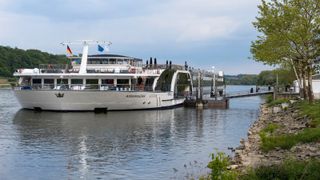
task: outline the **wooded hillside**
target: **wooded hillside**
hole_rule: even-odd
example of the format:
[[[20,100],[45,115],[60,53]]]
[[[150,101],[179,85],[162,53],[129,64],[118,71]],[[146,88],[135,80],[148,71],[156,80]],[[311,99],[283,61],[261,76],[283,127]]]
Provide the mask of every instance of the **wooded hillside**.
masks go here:
[[[65,64],[69,63],[69,61],[65,55],[55,55],[44,52],[37,50],[32,49],[28,50],[23,50],[21,49],[8,47],[0,46],[0,77],[12,77],[13,72],[17,69],[20,68],[37,68],[39,64]]]

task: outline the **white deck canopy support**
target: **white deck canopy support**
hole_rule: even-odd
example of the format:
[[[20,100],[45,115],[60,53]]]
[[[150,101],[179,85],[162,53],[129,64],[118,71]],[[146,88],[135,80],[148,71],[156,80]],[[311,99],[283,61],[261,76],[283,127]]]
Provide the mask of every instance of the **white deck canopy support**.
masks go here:
[[[82,41],[68,42],[63,42],[61,43],[62,45],[77,44],[83,45],[83,49],[82,54],[80,67],[79,74],[86,74],[87,72],[87,61],[88,57],[89,45],[97,44],[100,45],[104,45],[109,47],[112,43],[109,41],[104,41],[86,40],[80,40]]]

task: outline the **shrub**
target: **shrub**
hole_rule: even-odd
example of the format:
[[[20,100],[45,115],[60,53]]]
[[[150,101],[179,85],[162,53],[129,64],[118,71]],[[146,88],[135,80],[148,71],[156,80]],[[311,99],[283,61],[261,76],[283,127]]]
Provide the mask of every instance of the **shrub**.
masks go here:
[[[269,103],[268,102],[268,107],[271,107],[282,104],[283,103],[288,103],[289,101],[289,99],[281,98],[279,99],[274,100]]]
[[[263,180],[284,179],[319,179],[320,175],[320,170],[319,172],[320,165],[320,161],[318,160],[300,161],[292,159],[287,159],[282,163],[278,165],[266,166],[261,166],[255,169],[249,169],[246,174],[239,175],[239,179],[249,180],[253,179],[258,180]]]
[[[275,130],[279,128],[279,125],[274,123],[269,123],[271,124],[267,124],[269,125],[261,131],[272,134]]]
[[[227,168],[229,165],[229,158],[223,152],[219,152],[215,154],[211,154],[212,161],[210,162],[209,163],[207,167],[211,169],[210,178],[210,179],[215,180],[231,180],[236,179],[236,175],[235,172],[231,171],[230,172]]]
[[[302,115],[305,115],[311,118],[312,120],[311,125],[315,127],[319,126],[320,124],[320,101],[317,101],[313,104],[309,104],[309,103],[305,101],[302,101],[297,104],[298,108],[299,108]]]

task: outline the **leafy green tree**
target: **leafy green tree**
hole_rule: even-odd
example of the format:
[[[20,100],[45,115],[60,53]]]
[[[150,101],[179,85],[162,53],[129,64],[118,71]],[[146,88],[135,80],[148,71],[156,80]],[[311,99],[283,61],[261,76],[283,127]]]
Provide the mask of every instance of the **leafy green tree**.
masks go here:
[[[54,55],[44,52],[42,52],[38,50],[23,50],[21,49],[8,47],[0,46],[0,76],[7,77],[12,77],[13,73],[16,69],[23,68],[35,68],[39,66],[41,64],[67,64],[70,62],[65,55]]]
[[[278,85],[285,87],[286,86],[291,86],[294,80],[295,80],[295,76],[292,69],[290,69],[282,67],[274,70],[268,71],[262,71],[258,76],[257,85],[275,86],[276,84],[276,76],[278,76]]]
[[[319,38],[320,36],[320,0],[272,0],[268,2],[262,0],[262,4],[258,6],[259,10],[259,15],[253,25],[261,33],[256,41],[252,42],[251,49],[254,60],[273,65],[278,64],[282,65],[287,64],[291,64],[298,80],[304,82],[300,87],[304,90],[304,95],[308,98],[310,102],[313,102],[312,81],[312,74],[314,71],[314,62],[320,54]],[[307,86],[307,94],[305,90]]]

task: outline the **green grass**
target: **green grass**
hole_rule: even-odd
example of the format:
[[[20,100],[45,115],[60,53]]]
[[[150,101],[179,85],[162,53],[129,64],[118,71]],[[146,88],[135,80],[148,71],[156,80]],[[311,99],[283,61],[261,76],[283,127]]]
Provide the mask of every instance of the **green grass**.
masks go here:
[[[268,103],[268,107],[271,107],[282,104],[283,103],[288,103],[289,101],[289,99],[281,98],[279,99],[273,100],[272,102]]]
[[[302,101],[297,104],[297,108],[300,110],[300,114],[305,115],[312,119],[310,125],[311,128],[306,128],[302,131],[296,134],[292,134],[276,135],[272,133],[279,127],[277,124],[270,124],[264,129],[259,134],[262,142],[261,147],[262,150],[266,152],[274,149],[278,147],[282,149],[289,149],[295,145],[299,143],[307,143],[311,142],[318,141],[320,140],[320,101],[318,101],[311,105],[307,102]]]
[[[282,149],[289,149],[295,145],[301,142],[304,143],[312,142],[320,140],[320,128],[306,128],[301,132],[297,134],[291,134],[274,136],[274,135],[269,136],[265,133],[261,131],[260,135],[262,143],[261,145],[261,149],[266,152],[274,149],[278,147]]]
[[[273,100],[273,95],[265,95],[266,103],[268,104],[272,102]]]
[[[247,173],[238,176],[239,179],[248,180],[264,180],[285,179],[308,179],[312,180],[315,179],[319,179],[320,175],[320,161],[318,160],[300,161],[290,159],[292,160],[285,160],[282,164],[269,166],[261,166],[255,169],[251,169],[247,171]]]
[[[0,84],[8,84],[8,80],[4,78],[1,78],[0,76]]]
[[[275,100],[273,100],[273,95],[268,95],[264,98],[266,98],[266,102],[268,107],[271,107],[282,104],[283,103],[288,103],[289,101],[289,99],[283,98],[279,98]]]
[[[305,115],[312,119],[311,126],[312,127],[319,127],[320,123],[320,102],[319,100],[312,104],[307,103],[309,102],[303,101],[299,102],[298,105],[297,105],[300,111],[301,115]]]
[[[261,131],[267,133],[268,133],[272,134],[275,130],[279,128],[279,125],[274,123],[271,123],[267,125],[268,126]]]
[[[227,170],[227,168],[230,164],[229,158],[228,157],[225,153],[221,152],[217,152],[216,154],[212,153],[211,156],[211,160],[208,164],[207,167],[212,170],[208,178],[208,179],[215,180],[235,180],[236,178],[236,173],[232,171]]]

